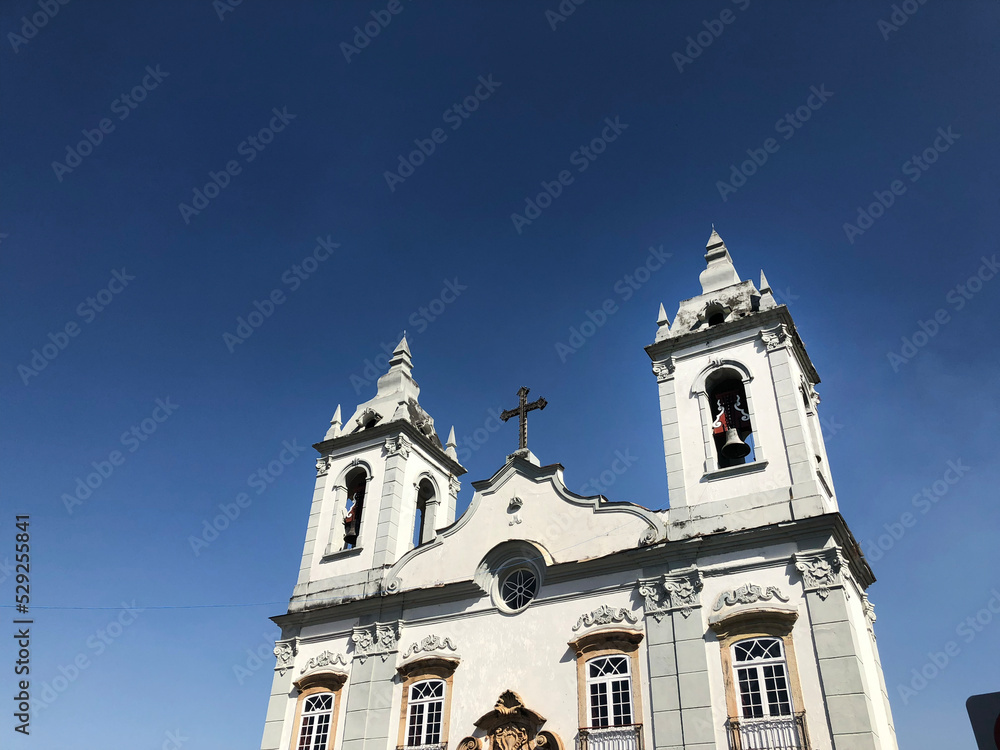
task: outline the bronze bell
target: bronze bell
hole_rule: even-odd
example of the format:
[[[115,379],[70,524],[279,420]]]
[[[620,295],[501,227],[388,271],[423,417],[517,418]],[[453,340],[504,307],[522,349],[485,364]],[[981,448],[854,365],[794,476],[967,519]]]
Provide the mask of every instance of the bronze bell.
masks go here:
[[[730,460],[744,458],[750,453],[751,449],[744,441],[740,439],[737,429],[728,429],[725,434],[727,439],[721,449],[723,457]]]

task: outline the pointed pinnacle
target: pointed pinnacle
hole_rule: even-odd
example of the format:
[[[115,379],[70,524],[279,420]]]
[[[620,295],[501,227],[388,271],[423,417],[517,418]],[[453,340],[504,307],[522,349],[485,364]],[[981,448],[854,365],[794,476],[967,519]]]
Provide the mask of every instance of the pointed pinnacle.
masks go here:
[[[394,354],[401,351],[405,352],[407,354],[412,356],[407,342],[405,332],[404,332],[403,336],[394,351]]]
[[[330,426],[323,440],[329,440],[340,436],[342,423],[341,406],[339,403],[333,417],[331,420]]]
[[[771,291],[771,288],[767,280],[763,270],[761,270],[760,275],[760,287],[759,291],[762,293]]]
[[[663,304],[661,303],[659,307],[659,311],[657,321],[657,326],[669,326],[670,324],[669,319],[665,311]]]
[[[454,426],[452,426],[449,433],[446,444],[447,447],[457,447]]]
[[[713,223],[712,227],[712,231],[709,239],[706,245],[706,248],[710,249],[719,245],[723,245],[725,243],[715,229]]]

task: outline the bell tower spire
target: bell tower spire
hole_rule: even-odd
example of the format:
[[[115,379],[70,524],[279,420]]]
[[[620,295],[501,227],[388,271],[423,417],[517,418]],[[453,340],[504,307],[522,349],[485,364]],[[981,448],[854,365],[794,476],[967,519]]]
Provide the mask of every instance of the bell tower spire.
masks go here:
[[[657,378],[672,521],[688,521],[690,533],[759,526],[838,510],[817,412],[819,379],[786,306],[776,304],[765,276],[761,275],[761,290],[739,276],[725,242],[713,227],[705,252],[706,268],[700,273],[701,294],[681,302],[672,324],[660,313],[654,343],[646,347]]]
[[[457,478],[466,472],[457,459],[453,430],[447,446],[442,443],[431,416],[419,405],[419,387],[412,375],[413,359],[405,335],[393,351],[387,372],[378,379],[376,395],[357,406],[353,414],[344,422],[340,405],[323,440],[313,446],[319,453],[317,476],[299,579],[292,600],[291,611],[326,605],[341,598],[361,596],[359,580],[373,580],[365,572],[391,565],[416,545],[434,541],[438,530],[454,523],[459,485]]]

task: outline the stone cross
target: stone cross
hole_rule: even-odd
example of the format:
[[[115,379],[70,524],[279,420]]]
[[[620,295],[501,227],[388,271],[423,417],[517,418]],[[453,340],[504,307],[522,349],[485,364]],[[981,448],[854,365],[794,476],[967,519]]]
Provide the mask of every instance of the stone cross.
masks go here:
[[[501,413],[500,418],[505,422],[516,415],[519,420],[519,449],[527,449],[527,413],[532,410],[543,410],[548,403],[544,398],[540,398],[533,402],[527,403],[527,396],[530,388],[522,387],[518,390],[519,402],[519,406],[514,409],[507,410]]]

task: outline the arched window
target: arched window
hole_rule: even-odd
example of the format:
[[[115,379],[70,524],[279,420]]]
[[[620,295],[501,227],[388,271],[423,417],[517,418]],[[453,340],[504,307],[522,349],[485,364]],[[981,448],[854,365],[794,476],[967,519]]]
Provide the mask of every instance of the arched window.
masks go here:
[[[410,684],[408,695],[407,739],[406,744],[407,748],[441,744],[446,684],[443,679],[429,679]]]
[[[365,469],[358,467],[349,472],[344,480],[347,487],[347,501],[343,520],[344,528],[344,549],[351,549],[358,546],[361,531],[368,477]]]
[[[321,692],[306,697],[303,704],[297,746],[297,750],[327,750],[330,745],[333,712],[335,699],[335,692]]]
[[[417,492],[415,518],[413,533],[413,543],[414,547],[432,540],[435,532],[437,499],[434,487],[429,479],[425,478],[417,484]]]
[[[787,669],[782,638],[764,637],[745,640],[734,643],[732,647],[733,668],[739,695],[741,718],[746,719],[763,719],[775,717],[789,717],[793,713]]]
[[[706,381],[706,387],[712,419],[711,425],[719,468],[740,465],[756,460],[753,454],[753,427],[749,414],[747,395],[742,380],[730,371],[723,370],[709,377]]]
[[[613,655],[594,658],[586,662],[588,714],[591,728],[597,728],[632,725],[634,715],[632,701],[632,690],[630,658],[624,655]]]

